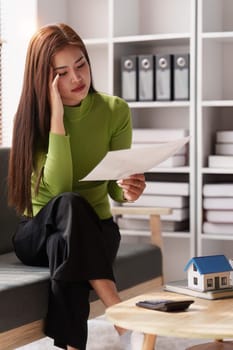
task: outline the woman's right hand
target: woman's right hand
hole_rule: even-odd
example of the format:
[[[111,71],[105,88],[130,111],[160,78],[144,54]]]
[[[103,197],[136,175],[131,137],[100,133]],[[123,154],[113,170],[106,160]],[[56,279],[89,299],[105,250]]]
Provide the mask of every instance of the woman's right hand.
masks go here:
[[[50,100],[51,108],[51,121],[50,132],[58,134],[65,135],[65,131],[63,118],[64,114],[64,109],[61,97],[59,92],[58,85],[59,77],[58,73],[54,78],[53,70],[52,66],[50,70],[49,85]]]

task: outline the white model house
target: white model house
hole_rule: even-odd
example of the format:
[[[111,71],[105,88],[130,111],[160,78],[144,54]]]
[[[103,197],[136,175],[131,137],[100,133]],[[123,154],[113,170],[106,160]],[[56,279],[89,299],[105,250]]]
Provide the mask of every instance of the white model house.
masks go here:
[[[205,291],[217,289],[223,289],[231,287],[230,284],[230,274],[233,269],[227,259],[224,255],[213,255],[209,256],[205,256],[195,257],[191,258],[183,270],[187,271],[188,277],[188,288],[201,291]]]

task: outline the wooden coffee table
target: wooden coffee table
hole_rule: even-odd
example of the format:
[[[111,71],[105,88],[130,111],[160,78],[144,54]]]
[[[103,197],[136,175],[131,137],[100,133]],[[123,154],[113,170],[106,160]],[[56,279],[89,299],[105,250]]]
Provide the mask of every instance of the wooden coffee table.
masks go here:
[[[153,350],[155,345],[156,335],[188,338],[222,340],[220,339],[233,338],[233,298],[214,300],[209,300],[187,296],[175,293],[160,290],[153,293],[138,296],[110,307],[106,311],[107,318],[115,325],[120,327],[145,333],[145,338],[142,350]],[[148,299],[169,299],[174,300],[189,299],[193,299],[194,303],[185,312],[164,312],[144,309],[136,306],[135,302]]]

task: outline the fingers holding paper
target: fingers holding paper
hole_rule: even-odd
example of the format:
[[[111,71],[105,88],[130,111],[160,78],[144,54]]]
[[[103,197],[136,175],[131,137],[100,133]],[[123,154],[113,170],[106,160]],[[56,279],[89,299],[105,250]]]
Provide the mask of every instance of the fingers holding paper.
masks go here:
[[[128,201],[134,201],[138,199],[143,192],[146,186],[145,182],[145,178],[144,174],[133,174],[127,178],[121,179],[117,181],[118,186],[122,188],[123,190],[124,198]]]

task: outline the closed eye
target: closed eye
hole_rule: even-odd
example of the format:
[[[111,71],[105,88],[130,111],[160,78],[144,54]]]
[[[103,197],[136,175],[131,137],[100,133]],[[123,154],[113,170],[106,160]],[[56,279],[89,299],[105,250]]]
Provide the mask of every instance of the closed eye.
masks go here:
[[[68,73],[66,72],[61,72],[63,73],[58,73],[59,76],[64,76]]]

